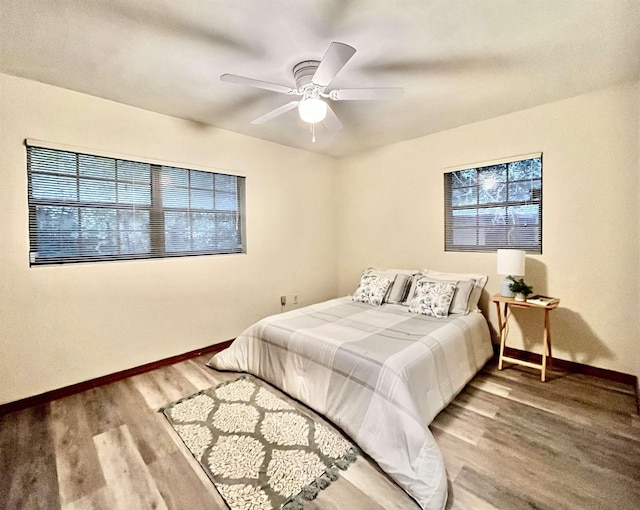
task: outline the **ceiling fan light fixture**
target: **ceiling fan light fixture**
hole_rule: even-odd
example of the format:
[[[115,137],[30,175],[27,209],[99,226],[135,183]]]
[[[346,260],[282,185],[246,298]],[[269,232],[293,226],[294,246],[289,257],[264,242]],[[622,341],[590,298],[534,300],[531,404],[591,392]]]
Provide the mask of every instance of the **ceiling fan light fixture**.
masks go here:
[[[323,121],[325,119],[327,112],[327,103],[318,98],[310,97],[311,98],[306,98],[300,101],[298,108],[300,118],[304,121],[312,124]]]

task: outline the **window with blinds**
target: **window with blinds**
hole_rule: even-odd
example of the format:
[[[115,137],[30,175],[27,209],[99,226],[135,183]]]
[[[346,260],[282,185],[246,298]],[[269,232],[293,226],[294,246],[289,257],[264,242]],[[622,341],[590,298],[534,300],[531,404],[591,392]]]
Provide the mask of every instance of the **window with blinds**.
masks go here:
[[[489,252],[504,248],[520,249],[532,253],[542,253],[542,153],[529,155],[447,172],[444,176],[445,202],[445,250],[465,252],[472,251]]]
[[[27,146],[30,260],[32,265],[234,253],[245,252],[244,205],[244,177],[161,165],[32,146]]]

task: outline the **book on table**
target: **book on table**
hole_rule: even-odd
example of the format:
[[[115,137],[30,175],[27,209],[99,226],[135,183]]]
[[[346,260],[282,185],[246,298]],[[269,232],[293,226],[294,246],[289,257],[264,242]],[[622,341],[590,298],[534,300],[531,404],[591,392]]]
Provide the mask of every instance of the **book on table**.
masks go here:
[[[529,303],[543,306],[547,306],[559,303],[559,299],[557,298],[541,295],[535,295],[527,298],[527,303]]]

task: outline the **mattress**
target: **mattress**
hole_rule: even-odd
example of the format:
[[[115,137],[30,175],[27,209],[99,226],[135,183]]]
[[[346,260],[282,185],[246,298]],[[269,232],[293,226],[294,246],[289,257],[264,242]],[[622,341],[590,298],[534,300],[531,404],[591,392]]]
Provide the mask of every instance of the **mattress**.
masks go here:
[[[457,394],[493,354],[487,320],[478,312],[439,319],[410,313],[406,306],[386,304],[378,307],[353,301],[350,297],[343,297],[266,318],[249,327],[225,350],[213,356],[207,365],[216,369],[250,373],[272,384],[331,420],[347,434],[425,510],[443,510],[447,497],[447,481],[442,456],[428,427],[432,420]]]

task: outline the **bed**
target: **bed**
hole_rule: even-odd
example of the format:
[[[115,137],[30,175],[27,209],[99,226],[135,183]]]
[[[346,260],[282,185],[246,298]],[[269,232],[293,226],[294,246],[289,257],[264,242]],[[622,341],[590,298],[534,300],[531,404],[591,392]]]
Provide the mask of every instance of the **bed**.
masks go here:
[[[442,456],[428,427],[433,419],[457,394],[493,354],[486,319],[476,309],[439,318],[411,311],[406,302],[389,303],[387,291],[386,298],[375,304],[358,300],[358,293],[265,318],[247,329],[225,350],[212,357],[208,364],[215,369],[250,373],[272,384],[331,420],[347,434],[393,479],[426,510],[443,510],[447,498],[447,481]]]

